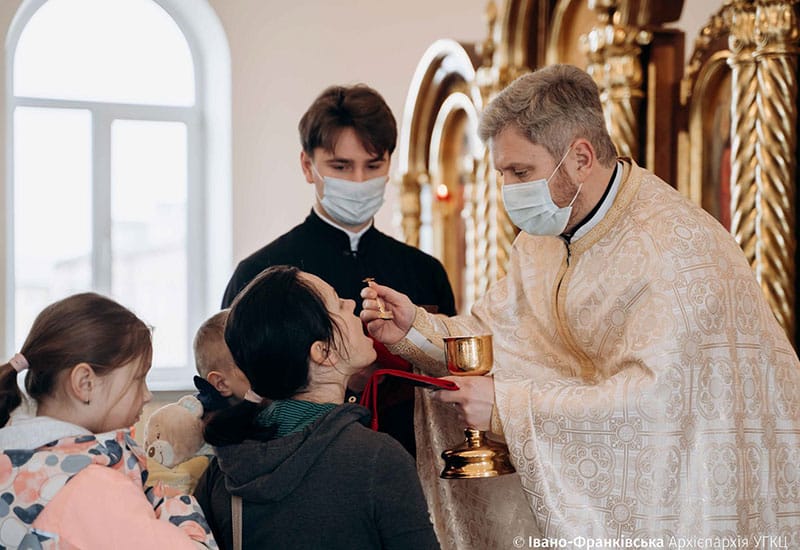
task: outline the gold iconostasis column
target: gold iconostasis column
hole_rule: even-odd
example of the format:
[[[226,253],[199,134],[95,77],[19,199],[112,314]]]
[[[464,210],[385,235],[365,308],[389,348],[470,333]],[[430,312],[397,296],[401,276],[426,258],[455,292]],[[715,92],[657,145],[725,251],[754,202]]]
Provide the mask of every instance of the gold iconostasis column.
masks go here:
[[[754,53],[758,91],[756,129],[756,154],[758,166],[755,177],[757,193],[755,228],[757,236],[754,263],[755,271],[774,313],[791,338],[795,336],[795,283],[796,217],[795,206],[797,169],[798,33],[798,22],[795,8],[798,0],[786,1],[762,0],[756,2],[755,21],[756,47]]]
[[[487,147],[477,169],[476,189],[481,196],[476,195],[475,209],[478,223],[477,232],[480,237],[476,244],[476,268],[475,301],[484,294],[491,283],[505,276],[513,242],[517,234],[516,228],[510,220],[502,203],[502,181],[498,176],[491,161],[489,148]],[[487,37],[482,46],[482,66],[477,70],[476,78],[484,104],[488,104],[491,99],[515,79],[530,70],[526,67],[521,67],[513,63],[514,55],[505,48],[499,48],[495,38],[501,35],[502,30],[499,26],[499,14],[495,1],[489,1],[485,13],[485,20],[487,24]]]
[[[753,55],[755,48],[755,6],[751,0],[734,2],[724,13],[729,30],[728,44],[731,54],[727,61],[731,71],[731,139],[730,148],[731,170],[731,225],[730,230],[743,250],[750,264],[754,265],[756,253],[756,214],[757,194],[756,175],[758,160],[756,155],[757,137],[755,129],[758,112],[757,102],[758,90],[755,59]]]
[[[650,40],[650,34],[628,25],[624,25],[619,22],[618,0],[589,0],[589,7],[599,13],[600,24],[592,29],[584,38],[582,46],[589,60],[587,71],[599,86],[607,127],[619,154],[639,161],[640,151],[639,139],[640,131],[639,124],[641,105],[644,98],[642,63],[640,58],[642,46]]]
[[[501,195],[502,181],[495,170],[490,157],[490,150],[486,146],[481,157],[476,159],[474,185],[471,190],[468,207],[464,213],[471,226],[471,234],[467,242],[467,258],[466,272],[468,281],[466,303],[471,304],[482,296],[493,282],[504,276],[516,230],[510,221],[502,204]],[[476,71],[476,84],[480,92],[482,105],[488,104],[491,99],[514,79],[528,70],[512,64],[513,55],[497,41],[503,32],[499,10],[495,1],[490,0],[485,9],[486,38],[480,45],[480,65]]]

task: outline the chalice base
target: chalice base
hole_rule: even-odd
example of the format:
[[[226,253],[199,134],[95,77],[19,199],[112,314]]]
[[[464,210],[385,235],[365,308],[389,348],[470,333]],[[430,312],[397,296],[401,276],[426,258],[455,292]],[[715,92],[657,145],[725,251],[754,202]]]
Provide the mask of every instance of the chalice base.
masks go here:
[[[508,457],[508,450],[506,446],[486,438],[483,432],[472,428],[466,428],[464,432],[466,440],[460,445],[452,449],[445,450],[441,455],[445,462],[445,466],[439,477],[444,479],[471,479],[495,477],[516,472]]]

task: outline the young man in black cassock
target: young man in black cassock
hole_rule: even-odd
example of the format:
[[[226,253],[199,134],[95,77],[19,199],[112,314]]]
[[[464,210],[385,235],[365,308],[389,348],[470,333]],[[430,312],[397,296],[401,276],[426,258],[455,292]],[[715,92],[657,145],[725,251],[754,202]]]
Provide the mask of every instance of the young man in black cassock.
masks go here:
[[[240,262],[227,286],[222,303],[222,308],[229,307],[236,295],[261,271],[273,265],[291,265],[320,277],[329,283],[343,299],[355,300],[357,313],[361,308],[360,292],[368,277],[404,293],[427,310],[451,316],[456,313],[453,293],[444,268],[438,260],[381,232],[373,226],[373,218],[382,204],[390,166],[390,157],[396,145],[397,131],[395,119],[382,97],[375,90],[363,85],[350,86],[333,86],[323,91],[301,118],[299,128],[302,150],[300,156],[302,170],[307,182],[315,186],[315,203],[305,221]],[[402,382],[389,379],[382,383],[379,393],[381,430],[395,437],[413,454],[415,450],[413,423],[413,389]],[[392,356],[377,342],[379,368],[402,368],[403,360]],[[360,390],[354,382],[351,389]]]

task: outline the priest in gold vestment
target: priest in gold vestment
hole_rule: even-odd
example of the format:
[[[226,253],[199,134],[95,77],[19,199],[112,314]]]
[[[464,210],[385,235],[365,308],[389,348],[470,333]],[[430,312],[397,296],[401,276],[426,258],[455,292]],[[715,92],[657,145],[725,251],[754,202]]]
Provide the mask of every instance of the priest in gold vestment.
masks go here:
[[[786,548],[800,548],[800,366],[792,346],[775,319],[739,246],[719,223],[656,176],[616,154],[605,127],[597,87],[583,70],[558,64],[519,78],[489,104],[481,121],[481,137],[489,143],[495,167],[503,177],[503,199],[510,218],[522,231],[514,243],[507,275],[491,287],[469,314],[449,318],[426,313],[401,294],[379,284],[363,289],[363,318],[372,334],[429,374],[444,375],[442,336],[493,333],[494,366],[490,376],[453,378],[461,389],[428,394],[417,417],[419,470],[442,548],[529,548],[536,537],[558,538],[572,549],[581,536],[664,548],[747,540],[751,549],[770,535]],[[458,441],[463,425],[491,431],[507,443],[517,474],[483,480],[438,480],[440,452]],[[377,296],[394,312],[394,321],[378,318]]]

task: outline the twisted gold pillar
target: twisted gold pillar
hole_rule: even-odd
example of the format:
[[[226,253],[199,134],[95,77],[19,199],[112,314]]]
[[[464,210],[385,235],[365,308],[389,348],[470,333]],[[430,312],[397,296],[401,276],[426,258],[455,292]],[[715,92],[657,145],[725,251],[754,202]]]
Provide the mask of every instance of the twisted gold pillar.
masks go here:
[[[593,77],[599,88],[608,130],[619,154],[639,161],[640,150],[639,141],[640,128],[639,123],[641,103],[644,97],[642,64],[640,58],[641,50],[640,45],[647,43],[651,36],[632,26],[620,24],[618,14],[618,0],[589,0],[589,8],[599,12],[600,25],[593,28],[585,37],[582,46],[589,59],[587,71]]]
[[[501,185],[496,173],[487,148],[483,158],[479,160],[476,172],[476,190],[474,207],[476,239],[474,245],[475,270],[473,280],[474,300],[483,295],[490,285],[505,274],[512,244],[517,232],[501,203]],[[518,57],[504,48],[498,48],[495,37],[500,35],[498,12],[495,2],[490,0],[487,6],[485,16],[488,32],[481,49],[482,59],[481,67],[475,75],[484,103],[488,103],[494,96],[514,79],[528,70],[518,65],[510,64],[509,60]]]
[[[728,41],[731,56],[727,59],[731,70],[732,89],[731,94],[731,225],[730,230],[743,250],[750,264],[754,266],[756,251],[756,207],[757,197],[756,174],[757,162],[756,149],[757,139],[755,129],[758,111],[757,102],[758,83],[756,77],[756,65],[754,56],[755,7],[752,1],[738,1],[729,6],[725,12],[726,22],[730,30]]]
[[[473,218],[476,238],[474,244],[474,261],[473,284],[471,300],[473,302],[483,295],[490,285],[496,280],[497,264],[495,251],[496,247],[493,238],[495,223],[493,219],[493,213],[496,209],[493,189],[494,171],[489,160],[488,148],[482,160],[479,164],[473,200]]]
[[[403,175],[401,185],[400,196],[401,226],[405,242],[411,246],[418,247],[420,242],[419,235],[421,223],[421,205],[420,200],[421,180],[428,180],[427,174],[418,175],[410,172]]]
[[[760,0],[756,4],[756,70],[758,90],[756,133],[757,137],[756,152],[759,168],[755,175],[758,192],[756,222],[756,232],[758,236],[755,253],[755,268],[757,277],[778,320],[790,336],[794,337],[795,279],[794,259],[796,244],[795,230],[796,218],[795,208],[797,135],[797,57],[798,23],[794,8],[795,1]]]

